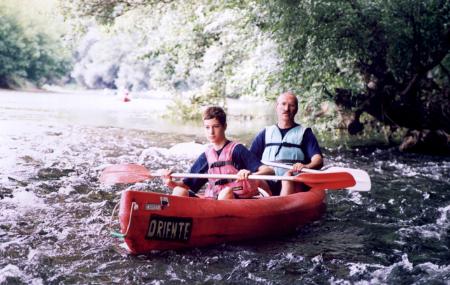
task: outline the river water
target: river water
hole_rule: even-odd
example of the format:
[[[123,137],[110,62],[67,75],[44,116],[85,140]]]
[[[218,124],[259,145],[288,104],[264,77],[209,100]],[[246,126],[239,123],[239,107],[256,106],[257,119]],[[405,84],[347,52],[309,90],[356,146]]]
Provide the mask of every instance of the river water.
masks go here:
[[[98,176],[106,165],[130,162],[142,163],[150,169],[171,168],[180,172],[186,172],[205,142],[199,125],[173,122],[160,118],[169,101],[162,99],[134,99],[126,104],[113,95],[100,92],[56,93],[0,91],[0,284],[328,284],[450,284],[450,158],[399,153],[394,149],[363,148],[344,150],[338,147],[323,147],[327,164],[364,169],[371,175],[373,189],[369,192],[330,191],[327,195],[327,211],[323,218],[301,229],[292,235],[270,240],[262,240],[181,251],[168,251],[139,256],[128,255],[120,242],[109,235],[110,216],[124,186],[104,187],[98,181]],[[230,102],[230,113],[238,115],[248,109],[259,110],[253,114],[245,114],[251,120],[241,121],[231,115],[229,134],[248,144],[252,133],[247,130],[258,129],[272,120],[271,108],[261,103],[243,106]],[[165,192],[167,188],[157,179],[127,187]]]

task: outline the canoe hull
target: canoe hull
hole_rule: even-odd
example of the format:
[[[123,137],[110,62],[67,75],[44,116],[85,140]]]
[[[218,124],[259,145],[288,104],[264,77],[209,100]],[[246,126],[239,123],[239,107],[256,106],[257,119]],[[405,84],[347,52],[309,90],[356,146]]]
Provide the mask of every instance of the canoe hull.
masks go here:
[[[119,216],[121,231],[125,235],[125,241],[131,253],[136,254],[148,253],[153,250],[179,249],[206,246],[226,242],[282,235],[295,231],[299,227],[318,219],[322,216],[325,210],[325,190],[313,190],[282,197],[272,197],[256,199],[224,200],[219,201],[215,200],[183,197],[178,197],[160,193],[136,191],[129,190],[122,193],[120,205]]]

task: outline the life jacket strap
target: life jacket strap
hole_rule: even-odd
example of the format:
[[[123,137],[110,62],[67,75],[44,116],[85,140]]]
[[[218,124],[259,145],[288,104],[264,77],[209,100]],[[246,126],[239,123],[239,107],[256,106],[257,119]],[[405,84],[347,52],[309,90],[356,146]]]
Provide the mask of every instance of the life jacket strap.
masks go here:
[[[266,148],[268,146],[275,146],[292,147],[296,147],[300,148],[300,145],[298,144],[296,144],[284,142],[280,143],[267,143],[265,144]]]
[[[232,182],[235,180],[227,179],[220,179],[216,181],[215,181],[214,185],[224,185]]]
[[[209,165],[209,168],[220,167],[222,167],[226,165],[233,165],[233,162],[231,161],[217,161]]]
[[[274,162],[287,164],[292,165],[298,162],[298,160],[297,160],[281,159],[279,160],[275,160]]]

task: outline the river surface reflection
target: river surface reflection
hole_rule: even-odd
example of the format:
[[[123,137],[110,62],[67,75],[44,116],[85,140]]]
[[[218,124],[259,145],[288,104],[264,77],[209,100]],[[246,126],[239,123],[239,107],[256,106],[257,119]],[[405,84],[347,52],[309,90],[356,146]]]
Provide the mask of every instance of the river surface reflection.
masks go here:
[[[75,125],[105,127],[115,127],[151,131],[203,135],[201,124],[197,122],[182,122],[172,120],[166,117],[168,106],[172,104],[172,100],[167,98],[142,96],[135,98],[131,97],[131,101],[125,103],[122,97],[109,91],[45,92],[21,92],[0,90],[0,119],[3,123],[1,132],[18,131],[13,122],[27,122],[31,125],[41,122],[48,124],[65,125]],[[231,100],[227,102],[229,122],[228,132],[232,135],[251,134],[274,121],[274,111],[272,103],[237,100]]]

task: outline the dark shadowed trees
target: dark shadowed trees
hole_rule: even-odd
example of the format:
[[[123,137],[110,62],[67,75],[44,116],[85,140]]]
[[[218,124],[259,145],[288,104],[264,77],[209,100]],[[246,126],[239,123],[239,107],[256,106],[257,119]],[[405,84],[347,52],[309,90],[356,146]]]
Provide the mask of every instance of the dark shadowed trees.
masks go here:
[[[261,3],[270,10],[269,25],[276,35],[286,61],[284,76],[287,84],[308,88],[320,86],[323,95],[331,97],[341,109],[351,115],[347,130],[352,134],[359,133],[364,127],[359,118],[365,112],[371,115],[381,122],[393,128],[402,127],[409,129],[408,138],[403,144],[402,148],[421,147],[413,142],[425,143],[423,147],[436,150],[440,147],[448,150],[448,134],[450,130],[450,2],[443,0],[422,1],[418,0],[376,1],[341,0],[303,1],[278,0]]]

